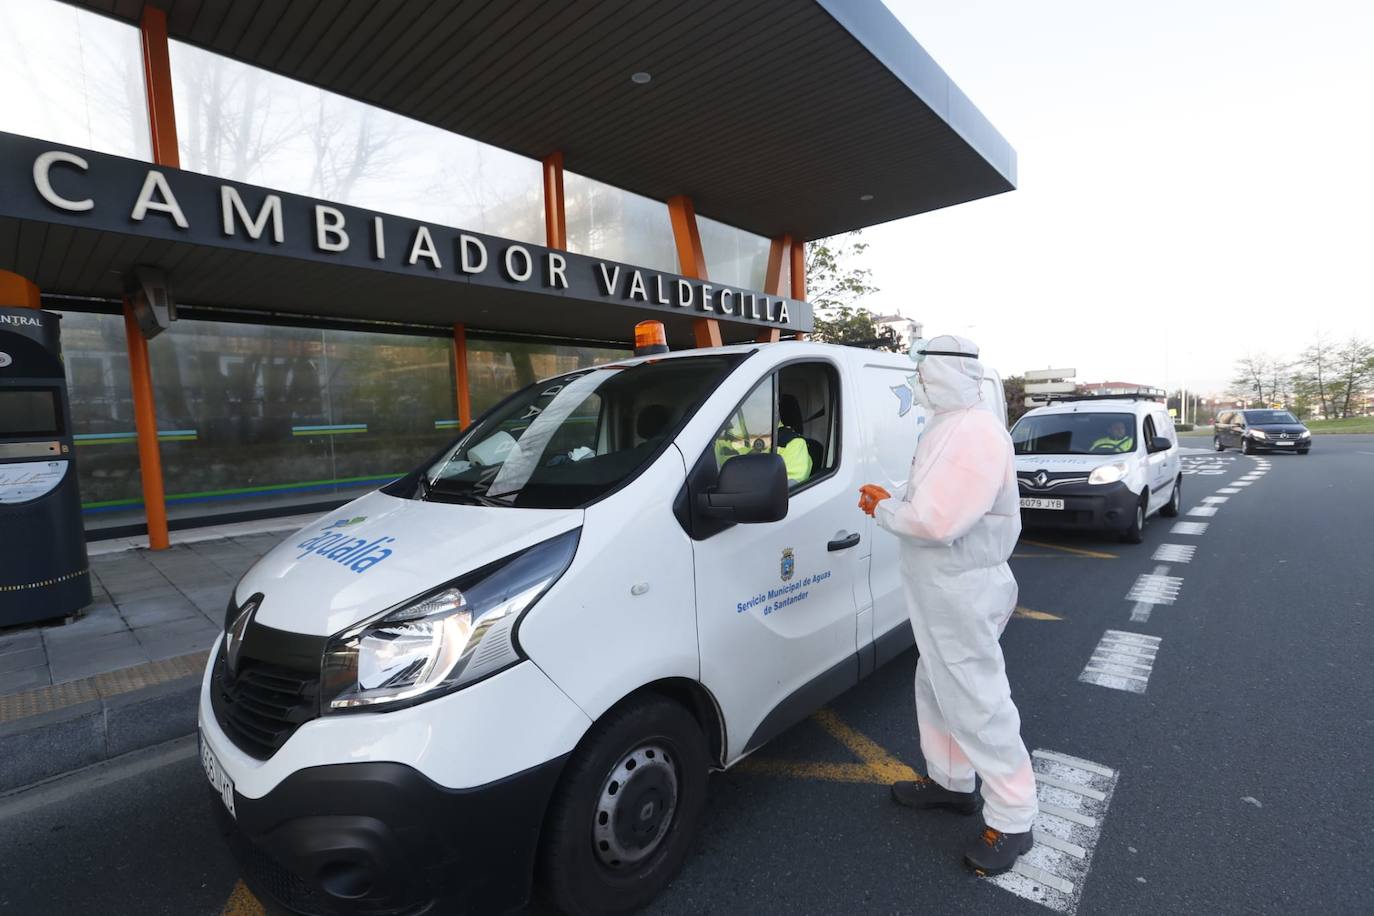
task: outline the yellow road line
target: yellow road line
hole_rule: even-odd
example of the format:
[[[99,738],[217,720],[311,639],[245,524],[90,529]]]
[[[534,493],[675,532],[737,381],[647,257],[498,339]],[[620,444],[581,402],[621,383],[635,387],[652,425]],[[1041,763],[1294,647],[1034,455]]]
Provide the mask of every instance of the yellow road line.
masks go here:
[[[234,887],[221,912],[221,916],[265,916],[265,911],[262,905],[241,880]]]
[[[1075,555],[1097,559],[1116,559],[1116,555],[1104,552],[1087,550],[1049,543],[1023,539],[1019,543],[1033,546],[1056,550]]]
[[[1014,612],[1015,617],[1027,619],[1059,621],[1064,619],[1063,617],[1046,612],[1033,610],[1022,606],[1017,606]]]
[[[875,742],[846,724],[831,710],[827,708],[819,711],[812,717],[827,733],[862,761],[842,763],[782,760],[750,758],[735,768],[746,773],[849,783],[886,785],[896,781],[918,779],[918,774]]]

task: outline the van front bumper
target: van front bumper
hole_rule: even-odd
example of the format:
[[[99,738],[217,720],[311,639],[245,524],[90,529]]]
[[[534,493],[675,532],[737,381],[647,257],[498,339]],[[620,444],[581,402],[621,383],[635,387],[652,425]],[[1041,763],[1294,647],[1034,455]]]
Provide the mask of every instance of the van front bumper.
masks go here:
[[[1044,491],[1027,488],[1023,484],[1019,489],[1020,497],[1064,499],[1064,509],[1021,509],[1023,527],[1030,528],[1123,531],[1133,523],[1135,508],[1141,497],[1122,482],[1101,485],[1071,484]]]
[[[439,786],[411,767],[395,763],[353,763],[315,767],[294,773],[261,799],[235,794],[235,817],[230,816],[218,793],[208,798],[248,886],[260,898],[299,914],[393,916],[430,913],[503,913],[528,900],[542,818],[567,756],[481,787],[454,790]]]

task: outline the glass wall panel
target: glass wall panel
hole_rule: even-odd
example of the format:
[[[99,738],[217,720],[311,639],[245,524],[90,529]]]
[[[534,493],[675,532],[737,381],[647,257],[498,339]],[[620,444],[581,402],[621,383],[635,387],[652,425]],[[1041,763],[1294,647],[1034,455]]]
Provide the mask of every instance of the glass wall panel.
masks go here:
[[[568,249],[572,252],[670,272],[680,272],[667,204],[565,170],[564,187]]]
[[[764,288],[770,243],[769,239],[699,215],[697,221],[709,278],[713,282],[760,290]]]
[[[0,83],[5,93],[0,109],[0,131],[35,137],[146,161],[151,155],[142,70],[139,32],[133,26],[53,0],[0,0]]]
[[[542,168],[540,162],[173,40],[169,49],[182,168],[328,200],[536,244],[545,242],[542,202]]]
[[[469,385],[473,417],[477,416],[520,388],[540,379],[631,356],[629,350],[589,347],[554,346],[546,344],[497,342],[469,339],[468,346]]]
[[[181,320],[149,344],[168,511],[172,519],[352,498],[411,469],[452,437],[456,425],[451,347],[447,339],[377,333]],[[66,312],[63,322],[64,349],[70,388],[83,508],[89,529],[144,521],[122,317]]]
[[[357,497],[410,470],[451,439],[458,429],[450,339],[386,333],[247,324],[181,319],[149,343],[169,517],[174,520],[250,510],[299,507]],[[120,316],[66,312],[62,326],[83,509],[88,530],[143,523],[142,495],[123,321]],[[626,350],[469,340],[469,364],[474,416],[534,380],[625,357]]]

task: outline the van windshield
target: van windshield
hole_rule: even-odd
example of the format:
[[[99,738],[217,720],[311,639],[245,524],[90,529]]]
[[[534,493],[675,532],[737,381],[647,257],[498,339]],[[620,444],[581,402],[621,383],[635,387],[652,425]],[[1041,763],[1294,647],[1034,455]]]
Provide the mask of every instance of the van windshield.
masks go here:
[[[1015,454],[1020,455],[1059,454],[1107,454],[1131,452],[1135,450],[1135,420],[1133,415],[1126,413],[1061,413],[1021,417],[1011,432]]]
[[[1293,414],[1285,410],[1269,410],[1247,410],[1243,412],[1248,423],[1257,425],[1274,424],[1295,424],[1299,422]]]
[[[398,495],[435,501],[527,508],[580,508],[627,484],[656,456],[742,357],[740,353],[655,360],[630,366],[610,365],[567,374],[525,388],[497,406],[467,430],[437,461],[398,482]]]

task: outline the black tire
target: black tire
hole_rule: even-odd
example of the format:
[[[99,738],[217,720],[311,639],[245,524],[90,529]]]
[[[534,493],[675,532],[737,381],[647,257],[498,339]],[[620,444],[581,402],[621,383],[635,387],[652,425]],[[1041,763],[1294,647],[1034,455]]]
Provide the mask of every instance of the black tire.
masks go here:
[[[1214,434],[1214,447],[1215,451],[1220,452],[1225,451],[1225,447],[1218,436]]]
[[[705,802],[709,762],[706,743],[696,720],[683,707],[663,697],[647,696],[611,710],[590,731],[569,760],[549,809],[542,844],[539,869],[542,895],[568,916],[612,916],[637,912],[664,889],[681,868],[691,848]],[[622,861],[621,854],[643,856],[638,861]]]
[[[1121,534],[1121,540],[1126,543],[1133,544],[1138,544],[1142,542],[1146,511],[1146,497],[1142,496],[1141,500],[1137,505],[1135,515],[1130,526]]]
[[[1165,506],[1160,509],[1160,514],[1165,517],[1176,517],[1180,514],[1181,506],[1181,498],[1182,478],[1181,476],[1176,479],[1169,502]]]
[[[1254,453],[1254,449],[1249,439],[1242,439],[1241,446],[1241,452],[1245,455],[1250,455]]]

